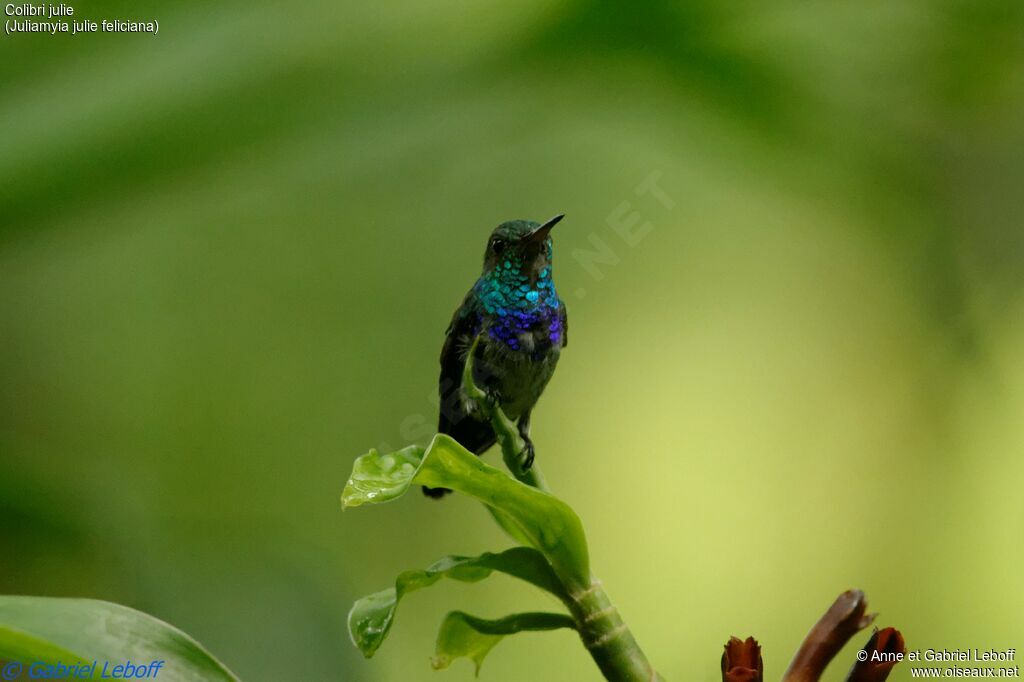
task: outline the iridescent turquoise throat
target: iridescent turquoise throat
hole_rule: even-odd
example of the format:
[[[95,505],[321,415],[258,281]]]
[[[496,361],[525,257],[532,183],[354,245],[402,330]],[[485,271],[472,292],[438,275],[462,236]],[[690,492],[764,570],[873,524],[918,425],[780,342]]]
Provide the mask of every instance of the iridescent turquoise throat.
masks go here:
[[[490,337],[503,341],[513,349],[519,349],[519,334],[543,325],[552,343],[559,345],[563,331],[558,310],[560,304],[551,275],[551,267],[545,267],[538,275],[536,283],[531,285],[529,278],[522,270],[521,263],[513,258],[508,258],[481,277],[476,284],[476,292],[487,314],[497,316],[496,324],[489,326]]]

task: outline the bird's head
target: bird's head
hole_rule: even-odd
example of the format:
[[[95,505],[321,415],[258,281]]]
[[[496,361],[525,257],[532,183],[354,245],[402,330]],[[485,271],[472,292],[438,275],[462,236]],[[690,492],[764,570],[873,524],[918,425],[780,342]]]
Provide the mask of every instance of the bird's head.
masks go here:
[[[552,253],[552,240],[550,236],[551,229],[565,216],[560,214],[541,224],[534,221],[518,220],[504,222],[494,229],[488,242],[484,260],[484,273],[492,272],[498,269],[512,270],[526,275],[532,279],[551,265]]]

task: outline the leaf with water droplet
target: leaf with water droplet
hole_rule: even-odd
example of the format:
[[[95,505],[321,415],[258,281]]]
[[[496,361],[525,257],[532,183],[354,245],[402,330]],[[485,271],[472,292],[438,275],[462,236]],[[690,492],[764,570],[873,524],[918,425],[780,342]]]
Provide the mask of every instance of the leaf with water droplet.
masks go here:
[[[419,446],[409,446],[396,452],[382,455],[373,450],[357,459],[342,495],[342,507],[356,507],[363,504],[386,502],[401,496],[409,487],[423,457],[424,449]]]
[[[411,446],[390,455],[380,455],[375,450],[357,459],[351,476],[342,495],[343,506],[348,507],[391,501],[404,494],[412,484],[448,488],[471,496],[499,511],[518,528],[517,537],[542,553],[563,585],[572,592],[588,589],[590,582],[588,549],[581,522],[573,510],[558,498],[517,481],[506,473],[488,465],[447,435],[437,434],[424,454],[421,448]],[[395,462],[385,461],[394,456]]]

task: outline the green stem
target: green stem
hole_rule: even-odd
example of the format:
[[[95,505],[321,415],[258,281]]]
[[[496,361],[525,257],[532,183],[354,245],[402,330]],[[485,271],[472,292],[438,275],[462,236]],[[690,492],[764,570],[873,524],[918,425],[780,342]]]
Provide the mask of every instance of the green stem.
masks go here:
[[[649,682],[663,679],[652,667],[624,621],[604,591],[600,581],[591,576],[591,584],[586,590],[571,594],[566,604],[574,620],[582,641],[605,678],[611,682]],[[479,341],[477,336],[468,352],[462,378],[462,390],[468,398],[474,400],[490,422],[502,451],[505,463],[517,480],[546,492],[550,491],[536,463],[529,471],[522,471],[522,455],[526,447],[516,425],[485,392],[476,385],[472,374],[473,357]],[[498,523],[508,530],[509,528],[496,510],[491,509]]]
[[[604,591],[600,581],[594,579],[589,589],[583,592],[571,595],[572,600],[568,605],[584,645],[606,679],[612,682],[649,682],[663,679],[653,668],[626,624]]]

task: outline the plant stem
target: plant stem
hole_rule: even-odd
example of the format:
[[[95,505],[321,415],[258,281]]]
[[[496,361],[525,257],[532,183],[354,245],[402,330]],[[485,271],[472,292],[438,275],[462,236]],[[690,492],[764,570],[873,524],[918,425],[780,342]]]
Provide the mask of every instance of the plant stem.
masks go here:
[[[591,576],[591,584],[587,589],[571,595],[566,604],[576,623],[576,627],[585,646],[606,679],[612,682],[649,682],[663,679],[652,667],[624,621],[604,591],[600,581]],[[504,462],[517,480],[545,492],[550,492],[536,463],[528,472],[522,470],[522,456],[525,450],[525,443],[516,425],[486,393],[476,385],[472,374],[473,358],[479,340],[478,336],[468,351],[462,377],[462,389],[466,396],[476,402],[491,424],[502,450]],[[497,521],[504,527],[502,519],[496,516]]]
[[[866,613],[867,603],[864,593],[859,590],[849,590],[840,595],[829,609],[813,627],[796,653],[789,667],[783,675],[783,682],[817,682],[829,663],[855,634],[872,623],[876,616]]]
[[[764,666],[759,643],[752,637],[742,640],[732,636],[725,646],[721,661],[722,682],[762,682]]]
[[[577,630],[586,648],[606,679],[612,682],[649,682],[663,679],[653,668],[626,624],[604,591],[599,580],[594,579],[589,589],[581,593],[572,595],[572,600],[568,605],[577,625]]]

